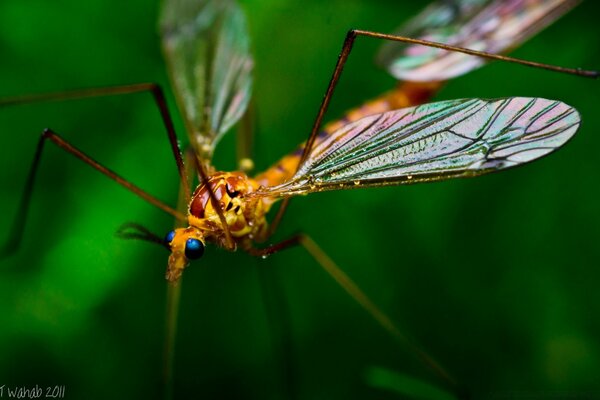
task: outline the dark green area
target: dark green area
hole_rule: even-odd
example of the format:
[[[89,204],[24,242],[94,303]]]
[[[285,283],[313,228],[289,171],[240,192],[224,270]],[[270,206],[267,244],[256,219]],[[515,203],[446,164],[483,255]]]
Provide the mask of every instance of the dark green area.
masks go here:
[[[530,165],[480,178],[414,186],[316,194],[293,201],[278,239],[299,231],[308,232],[394,320],[476,398],[542,398],[555,395],[600,397],[600,321],[599,260],[600,82],[496,63],[450,83],[437,98],[536,96],[562,100],[581,111],[583,122],[580,132],[564,149]],[[0,386],[66,385],[67,399],[151,398],[160,396],[164,327],[166,251],[146,243],[119,240],[113,234],[123,222],[136,221],[161,235],[172,227],[172,219],[53,147],[45,152],[22,248],[13,257],[0,261]],[[286,399],[281,359],[288,363],[297,399],[396,399],[402,395],[370,386],[366,373],[375,366],[442,387],[442,383],[391,338],[298,247],[262,261],[212,248],[184,274],[176,364],[175,393],[177,398]],[[156,31],[157,3],[145,1],[1,0],[0,5],[0,97],[76,88],[149,81],[167,84]],[[337,0],[292,2],[245,0],[257,63],[255,92],[259,126],[255,149],[257,169],[265,168],[307,137],[346,31],[352,27],[388,32],[423,6],[417,2]],[[147,94],[123,97],[0,109],[0,232],[7,236],[39,133],[46,127],[52,127],[100,161],[160,198],[175,204],[177,193],[177,175],[156,109]],[[561,65],[600,68],[597,3],[587,1],[513,54],[524,58]],[[393,80],[371,63],[379,42],[359,39],[328,115],[330,119],[393,86]],[[291,324],[291,334],[284,335],[291,348],[291,358],[274,351],[261,290],[261,272],[274,281],[285,295],[280,301]],[[218,147],[217,166],[226,170],[234,165],[234,134]],[[185,136],[178,116],[179,136]]]

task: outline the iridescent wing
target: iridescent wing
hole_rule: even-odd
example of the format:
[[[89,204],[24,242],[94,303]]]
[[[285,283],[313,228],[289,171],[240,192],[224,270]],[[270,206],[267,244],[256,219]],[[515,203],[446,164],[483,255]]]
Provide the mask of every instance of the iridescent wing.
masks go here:
[[[253,62],[250,52],[245,16],[234,0],[164,0],[160,21],[163,51],[166,57],[170,78],[176,95],[179,107],[183,114],[192,145],[204,159],[210,158],[217,142],[241,117],[246,109],[251,95]]]
[[[515,97],[495,100],[470,99],[443,101],[369,116],[341,128],[312,148],[308,157],[293,177],[283,184],[259,189],[257,196],[288,196],[318,191],[344,189],[356,187],[392,185],[441,180],[456,177],[470,177],[519,165],[541,157],[561,146],[573,136],[580,123],[580,117],[575,109],[561,102],[537,98],[525,98]]]
[[[510,50],[537,33],[579,3],[579,0],[456,0],[452,1],[439,1],[430,5],[420,14],[399,29],[396,34],[412,38],[418,38],[491,53],[502,53]],[[442,81],[462,75],[481,66],[485,61],[481,58],[433,48],[390,42],[383,46],[377,58],[378,63],[399,80],[422,82],[427,81]]]

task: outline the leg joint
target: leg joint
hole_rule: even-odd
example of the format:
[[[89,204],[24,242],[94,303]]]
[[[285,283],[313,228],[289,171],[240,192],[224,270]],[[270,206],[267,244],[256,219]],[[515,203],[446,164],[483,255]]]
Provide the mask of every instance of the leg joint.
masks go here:
[[[346,37],[346,41],[353,41],[358,35],[360,31],[361,30],[355,29],[350,29],[347,33]]]
[[[54,136],[55,134],[50,128],[46,128],[44,129],[43,130],[41,136],[42,139],[46,139],[51,136]]]
[[[164,93],[162,87],[157,83],[151,82],[153,83],[148,83],[147,86],[148,90],[152,92],[153,95],[157,98],[164,98]]]

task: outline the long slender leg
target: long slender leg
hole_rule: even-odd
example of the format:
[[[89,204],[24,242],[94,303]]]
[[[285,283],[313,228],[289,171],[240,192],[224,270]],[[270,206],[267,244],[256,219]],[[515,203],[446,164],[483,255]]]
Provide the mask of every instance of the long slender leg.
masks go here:
[[[164,243],[164,238],[157,235],[138,223],[128,222],[121,226],[116,233],[116,236],[123,239],[133,239],[156,243],[170,250],[170,247]],[[184,163],[186,170],[186,175],[188,178],[188,186],[191,187],[193,183],[194,174],[195,174],[193,157],[195,157],[195,153],[189,147],[184,154]],[[185,192],[185,188],[180,184],[178,203],[176,210],[185,215],[187,211],[187,207],[189,203],[189,199]],[[177,217],[175,220],[175,228],[182,227],[188,222]]]
[[[456,382],[445,370],[441,365],[425,352],[407,338],[394,323],[389,316],[380,309],[360,288],[347,274],[343,272],[327,254],[308,236],[304,234],[299,234],[281,242],[262,249],[250,248],[245,250],[251,255],[263,258],[296,245],[300,245],[305,248],[308,252],[327,273],[361,306],[374,318],[377,323],[385,329],[388,333],[402,344],[410,349],[417,359],[433,371],[439,377],[443,380],[459,393],[459,388]]]
[[[295,365],[294,360],[291,324],[287,302],[277,270],[272,268],[265,268],[260,264],[257,269],[261,290],[262,301],[264,306],[275,367],[274,373],[280,385],[281,397],[287,399],[292,400],[297,398]],[[251,102],[238,129],[237,148],[238,169],[247,174],[255,167],[251,157],[253,141],[253,135],[255,128],[255,104]]]
[[[27,178],[19,208],[15,216],[12,229],[8,239],[0,252],[0,256],[5,256],[10,254],[17,249],[21,241],[23,234],[34,185],[42,154],[46,140],[50,140],[60,148],[73,155],[92,167],[151,204],[172,215],[176,218],[182,220],[186,219],[185,215],[172,208],[161,201],[102,165],[66,141],[53,131],[46,129],[43,132],[38,142],[33,162]]]
[[[257,270],[261,288],[261,296],[263,301],[268,326],[270,334],[271,347],[274,355],[276,370],[277,381],[281,383],[282,398],[292,400],[298,397],[296,381],[295,360],[290,315],[287,300],[282,285],[278,269],[265,267],[262,263],[257,263]]]
[[[59,101],[121,95],[132,94],[142,92],[150,92],[160,112],[177,166],[181,183],[186,191],[188,199],[190,196],[190,188],[185,174],[185,170],[172,119],[170,115],[165,97],[161,87],[155,83],[143,83],[136,84],[116,86],[100,88],[94,88],[52,93],[39,94],[29,95],[0,99],[0,107],[19,105],[31,103]]]
[[[552,71],[576,75],[584,77],[595,78],[599,77],[599,72],[568,68],[524,60],[506,56],[500,55],[447,45],[440,43],[400,36],[361,30],[350,30],[345,38],[343,46],[329,84],[318,112],[312,128],[311,133],[304,149],[298,168],[303,164],[311,150],[318,133],[323,118],[340,77],[345,64],[352,49],[355,39],[359,36],[363,36],[381,39],[425,46],[437,48],[449,51],[454,51],[488,59],[515,63]]]
[[[163,360],[164,366],[163,370],[165,399],[169,400],[174,398],[174,374],[175,348],[177,333],[179,305],[182,287],[182,276],[178,281],[174,282],[168,281],[166,297],[165,329],[164,355]],[[184,152],[186,172],[189,187],[193,186],[195,171],[195,161],[196,156],[190,147]],[[185,212],[190,200],[184,188],[181,184],[179,195],[177,210],[182,213]],[[175,228],[182,226],[182,221],[175,219]]]
[[[291,337],[292,329],[285,294],[282,289],[282,285],[276,269],[258,266],[257,271],[261,289],[261,295],[266,315],[272,351],[275,362],[277,381],[281,383],[281,394],[283,398],[291,400],[297,398],[297,393],[295,379],[293,347]],[[255,127],[255,104],[251,102],[238,129],[237,148],[238,169],[247,174],[255,167],[251,158],[253,141],[253,135]]]
[[[282,381],[283,398],[292,400],[297,398],[295,364],[295,357],[293,349],[291,324],[285,294],[281,287],[281,283],[276,270],[258,265],[259,280],[261,285],[261,292],[266,313],[272,346],[279,373],[278,380]],[[264,249],[250,248],[246,250],[252,255],[263,258],[274,253],[298,244],[298,237],[294,236],[288,240],[268,247]]]
[[[274,235],[275,232],[280,224],[289,204],[291,198],[288,197],[283,199],[279,207],[275,216],[269,225],[267,232],[264,236],[264,240],[263,241]]]
[[[360,288],[347,274],[343,272],[331,258],[307,235],[300,235],[299,242],[323,268],[341,287],[365,309],[390,335],[409,348],[420,361],[446,382],[456,389],[458,387],[457,383],[440,364],[406,337],[394,323],[389,316],[382,311]]]
[[[341,51],[313,125],[296,170],[297,172],[307,158],[311,151],[316,139],[324,117],[346,62],[352,50],[355,39],[359,36],[363,36],[386,40],[395,41],[437,48],[449,51],[455,51],[478,57],[494,60],[504,61],[557,72],[570,74],[590,78],[597,78],[600,74],[598,71],[590,71],[579,69],[567,68],[519,59],[511,57],[478,51],[460,47],[447,45],[441,43],[369,31],[359,30],[350,30],[347,34]],[[269,234],[273,234],[277,228],[289,204],[290,198],[285,198],[277,212],[269,229]]]
[[[168,282],[167,286],[166,301],[165,324],[164,361],[163,369],[164,389],[164,399],[169,400],[174,398],[174,376],[175,353],[178,322],[178,317],[182,286],[181,278],[178,282]]]
[[[177,207],[178,211],[183,214],[187,214],[187,210],[190,200],[190,193],[186,189],[186,187],[192,188],[195,182],[196,170],[196,155],[192,148],[188,147],[183,154],[184,156],[185,174],[187,178],[187,182],[186,185],[180,184]],[[174,222],[176,228],[183,227],[187,221],[183,221],[176,219]]]

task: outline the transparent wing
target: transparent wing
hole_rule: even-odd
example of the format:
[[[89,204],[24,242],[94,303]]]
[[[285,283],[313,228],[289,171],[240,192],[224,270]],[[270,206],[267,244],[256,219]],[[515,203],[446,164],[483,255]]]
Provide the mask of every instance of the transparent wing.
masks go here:
[[[403,36],[428,40],[491,53],[502,53],[510,50],[537,33],[579,3],[579,0],[455,0],[451,1],[439,1],[430,5],[420,14],[399,29],[396,33]],[[443,81],[466,73],[481,66],[486,61],[481,58],[422,46],[405,45],[397,42],[390,42],[383,46],[377,58],[377,62],[399,80],[416,81]]]
[[[160,23],[163,49],[166,57],[170,78],[177,98],[178,104],[183,113],[192,144],[205,159],[210,157],[218,140],[240,119],[247,107],[251,93],[253,60],[250,53],[246,21],[243,12],[233,0],[164,0]]]
[[[287,196],[318,191],[370,186],[413,183],[479,175],[525,163],[543,156],[561,146],[573,136],[580,123],[580,117],[575,109],[561,102],[537,98],[525,98],[516,97],[494,100],[470,99],[445,101],[383,113],[366,117],[343,127],[315,146],[296,174],[287,182],[277,186],[263,188],[255,195],[262,196]]]

